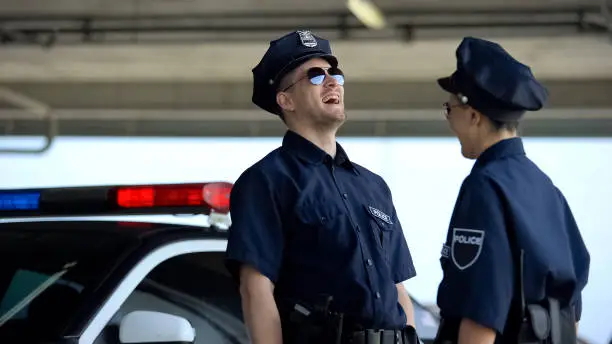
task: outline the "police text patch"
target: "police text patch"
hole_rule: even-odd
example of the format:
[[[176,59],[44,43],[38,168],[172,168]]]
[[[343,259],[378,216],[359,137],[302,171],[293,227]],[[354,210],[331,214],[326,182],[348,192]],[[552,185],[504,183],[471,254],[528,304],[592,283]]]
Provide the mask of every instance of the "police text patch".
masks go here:
[[[451,247],[451,257],[456,267],[461,270],[467,269],[475,263],[478,259],[482,250],[482,246],[484,241],[485,235],[484,231],[480,230],[471,229],[453,228],[453,233]]]
[[[379,210],[371,206],[368,206],[368,211],[369,209],[370,214],[380,219],[388,224],[393,224],[393,223],[390,216]]]

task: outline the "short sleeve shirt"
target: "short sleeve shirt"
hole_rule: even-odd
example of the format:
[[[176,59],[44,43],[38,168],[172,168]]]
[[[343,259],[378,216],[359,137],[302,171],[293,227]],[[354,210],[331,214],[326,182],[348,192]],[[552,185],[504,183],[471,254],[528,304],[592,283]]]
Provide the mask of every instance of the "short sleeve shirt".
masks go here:
[[[276,296],[299,300],[308,304],[314,304],[320,295],[331,295],[334,299],[331,308],[345,313],[366,328],[401,328],[405,326],[406,317],[398,300],[396,285],[416,275],[410,252],[394,206],[390,189],[381,177],[350,160],[341,146],[337,143],[337,152],[334,158],[304,138],[292,131],[287,131],[281,146],[246,170],[235,183],[230,197],[232,222],[227,249],[227,265],[230,272],[237,277],[239,264],[250,264],[274,283]]]
[[[463,182],[455,205],[441,259],[443,278],[438,289],[438,304],[442,316],[448,321],[459,321],[464,317],[503,334],[515,289],[515,260],[512,253],[524,250],[523,285],[526,302],[539,302],[548,297],[554,297],[561,300],[564,306],[574,308],[576,318],[580,319],[581,307],[581,292],[586,284],[589,269],[590,257],[568,204],[560,191],[551,181],[526,155],[520,138],[512,138],[500,142],[487,149],[477,160],[470,174]],[[515,238],[511,242],[510,232]]]

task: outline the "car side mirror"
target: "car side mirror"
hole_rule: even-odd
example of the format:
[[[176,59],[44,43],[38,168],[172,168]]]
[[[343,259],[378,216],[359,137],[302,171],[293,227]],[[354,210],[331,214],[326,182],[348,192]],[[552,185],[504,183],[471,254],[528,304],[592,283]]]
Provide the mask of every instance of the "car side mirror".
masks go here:
[[[194,343],[195,339],[195,330],[187,319],[170,314],[152,311],[133,311],[124,316],[121,321],[119,329],[119,337],[120,343]]]

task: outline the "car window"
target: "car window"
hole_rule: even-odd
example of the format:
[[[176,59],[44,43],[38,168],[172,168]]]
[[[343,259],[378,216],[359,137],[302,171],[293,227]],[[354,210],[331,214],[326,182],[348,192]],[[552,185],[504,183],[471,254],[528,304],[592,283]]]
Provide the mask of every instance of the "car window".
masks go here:
[[[17,269],[8,285],[0,302],[0,321],[6,317],[7,321],[16,320],[23,320],[28,318],[31,307],[31,303],[22,303],[27,298],[37,294],[36,290],[44,283],[49,280],[52,276],[35,271],[23,269]],[[42,290],[38,294],[46,296],[59,290],[65,290],[67,294],[71,294],[75,295],[80,294],[83,289],[82,285],[63,279],[55,279],[52,284]],[[35,306],[42,297],[35,296],[36,301]],[[9,317],[9,311],[14,311]]]
[[[121,319],[127,314],[133,311],[142,310],[162,312],[182,317],[188,320],[196,331],[195,344],[230,344],[249,343],[245,326],[242,321],[242,316],[239,293],[231,278],[225,271],[223,264],[224,252],[208,252],[206,253],[195,253],[178,256],[165,261],[150,272],[147,276],[129,296],[97,339],[94,344],[114,344],[119,343],[118,336]]]
[[[24,342],[53,339],[61,335],[63,330],[70,324],[74,314],[87,296],[89,291],[95,289],[107,275],[117,260],[118,252],[125,248],[122,241],[91,235],[87,237],[65,233],[59,229],[42,232],[29,230],[25,222],[20,230],[0,230],[0,313],[0,342],[12,338],[19,338]]]

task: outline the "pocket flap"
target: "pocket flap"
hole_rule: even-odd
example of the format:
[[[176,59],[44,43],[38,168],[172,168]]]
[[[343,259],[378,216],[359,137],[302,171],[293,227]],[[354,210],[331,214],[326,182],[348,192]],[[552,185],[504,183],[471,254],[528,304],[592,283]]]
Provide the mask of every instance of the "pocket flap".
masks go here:
[[[308,200],[296,206],[296,215],[303,223],[311,225],[325,225],[337,217],[344,213],[336,206],[330,202],[327,203]]]

